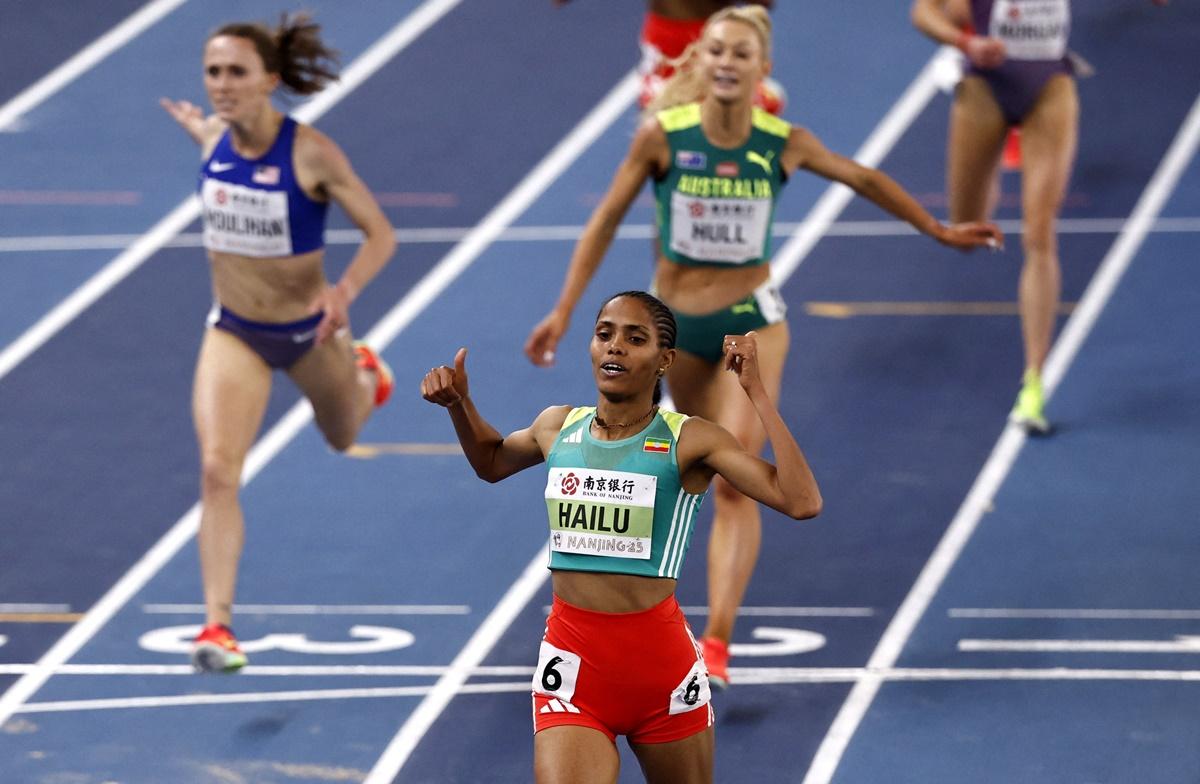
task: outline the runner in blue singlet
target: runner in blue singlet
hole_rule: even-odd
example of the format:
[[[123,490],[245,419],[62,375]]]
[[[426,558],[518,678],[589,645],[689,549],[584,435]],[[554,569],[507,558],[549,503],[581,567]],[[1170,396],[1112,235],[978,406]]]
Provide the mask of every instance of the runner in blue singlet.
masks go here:
[[[347,450],[374,407],[385,401],[392,385],[391,373],[374,352],[350,339],[348,305],[390,259],[395,243],[391,225],[338,146],[324,134],[277,111],[270,96],[280,86],[300,96],[315,93],[336,76],[317,27],[304,14],[285,19],[276,31],[257,24],[227,24],[208,37],[203,53],[204,85],[215,113],[208,116],[188,101],[161,100],[164,108],[203,150],[199,188],[204,213],[204,240],[211,266],[215,301],[194,374],[193,412],[200,447],[202,512],[198,537],[207,622],[193,645],[193,663],[199,670],[232,672],[247,662],[229,626],[244,529],[238,494],[243,463],[262,423],[275,368],[284,370],[311,401],[317,426],[333,449]],[[336,286],[327,281],[323,270],[325,214],[330,201],[338,203],[366,237]]]

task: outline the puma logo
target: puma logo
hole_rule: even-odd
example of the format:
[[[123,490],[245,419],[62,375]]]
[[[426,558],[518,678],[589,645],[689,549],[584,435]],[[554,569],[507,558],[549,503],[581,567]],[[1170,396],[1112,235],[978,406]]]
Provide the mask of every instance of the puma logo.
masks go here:
[[[747,151],[746,156],[747,161],[761,166],[768,175],[772,173],[772,166],[771,159],[774,155],[774,151],[769,151],[765,157],[754,151]]]

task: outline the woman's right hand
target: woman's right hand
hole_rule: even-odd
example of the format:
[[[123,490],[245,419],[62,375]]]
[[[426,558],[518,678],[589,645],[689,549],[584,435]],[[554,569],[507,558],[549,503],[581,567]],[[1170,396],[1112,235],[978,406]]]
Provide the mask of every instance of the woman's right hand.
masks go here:
[[[469,389],[465,361],[467,350],[464,346],[455,355],[453,368],[444,365],[433,368],[426,374],[421,383],[421,392],[424,399],[447,408],[457,405],[469,396]]]
[[[971,35],[966,38],[961,48],[968,59],[974,66],[983,69],[994,69],[1003,64],[1006,58],[1006,51],[1004,43],[1000,39],[979,35]]]
[[[191,138],[199,144],[203,144],[205,140],[207,121],[200,107],[185,100],[176,101],[166,98],[160,98],[160,105],[188,134]]]
[[[556,310],[551,312],[534,327],[526,341],[524,352],[533,364],[540,367],[548,367],[554,364],[555,350],[568,325],[568,318]]]

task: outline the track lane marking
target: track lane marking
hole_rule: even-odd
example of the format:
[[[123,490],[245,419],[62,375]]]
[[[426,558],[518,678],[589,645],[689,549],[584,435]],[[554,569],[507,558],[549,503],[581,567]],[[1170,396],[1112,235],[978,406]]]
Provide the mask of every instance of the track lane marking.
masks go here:
[[[141,234],[89,234],[85,235],[39,235],[0,237],[0,253],[98,251],[128,248]],[[921,236],[908,224],[901,221],[847,220],[828,223],[824,237],[916,237]],[[575,242],[584,231],[583,224],[509,226],[495,238],[495,242]],[[469,235],[474,227],[402,227],[395,230],[396,241],[403,244],[454,244]],[[1120,234],[1128,220],[1119,218],[1097,218],[1093,219],[1061,219],[1056,227],[1060,235],[1093,235]],[[1149,227],[1149,233],[1178,234],[1200,233],[1200,217],[1159,217]],[[652,224],[624,223],[617,231],[616,240],[652,240],[657,234]],[[329,229],[325,234],[326,245],[356,245],[364,237],[358,229]],[[174,235],[161,245],[167,248],[202,248],[202,234],[198,232],[182,232]],[[805,227],[803,222],[776,221],[775,226],[778,236],[791,235]],[[1001,220],[996,222],[1008,237],[1017,236],[1023,232],[1021,221]]]

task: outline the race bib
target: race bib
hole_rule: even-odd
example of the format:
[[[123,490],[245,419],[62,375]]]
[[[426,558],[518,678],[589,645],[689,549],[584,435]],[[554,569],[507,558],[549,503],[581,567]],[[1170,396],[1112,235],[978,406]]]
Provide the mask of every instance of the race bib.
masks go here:
[[[1065,55],[1069,30],[1070,13],[1068,0],[994,0],[988,35],[1000,39],[1005,44],[1007,57],[1014,60],[1059,60]]]
[[[292,255],[287,194],[280,191],[266,191],[206,178],[201,193],[204,212],[204,246],[210,250],[254,257],[282,257]]]
[[[759,259],[763,254],[771,215],[772,203],[771,198],[749,199],[732,199],[694,196],[676,191],[671,194],[671,250],[695,260],[718,263],[739,264]]]
[[[555,552],[648,560],[651,556],[654,505],[657,477],[643,474],[584,468],[551,468],[545,492],[550,528],[550,549]]]
[[[561,649],[542,639],[539,654],[539,660],[532,679],[532,690],[537,693],[553,696],[569,703],[575,692],[581,663],[581,659],[577,654]]]
[[[697,662],[681,682],[671,693],[668,711],[669,715],[675,715],[692,711],[705,706],[711,702],[711,690],[707,672],[703,662]]]

